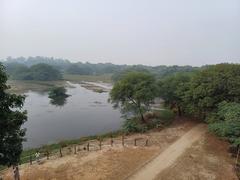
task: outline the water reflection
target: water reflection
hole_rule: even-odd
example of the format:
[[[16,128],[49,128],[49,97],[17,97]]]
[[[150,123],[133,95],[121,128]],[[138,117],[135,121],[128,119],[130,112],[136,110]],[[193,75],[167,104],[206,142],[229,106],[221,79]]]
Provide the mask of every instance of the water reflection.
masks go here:
[[[24,107],[28,112],[28,121],[23,125],[27,129],[26,136],[27,140],[24,144],[24,148],[32,147],[36,147],[44,144],[51,143],[65,139],[72,139],[90,135],[98,134],[116,130],[120,128],[122,123],[121,114],[118,110],[114,110],[107,100],[110,94],[106,93],[97,93],[86,89],[77,84],[70,84],[76,88],[68,87],[66,94],[71,95],[66,98],[48,99],[48,92],[40,93],[33,91],[29,91],[26,93],[27,97],[25,101]]]
[[[55,106],[60,106],[58,107],[64,106],[67,102],[67,97],[63,96],[58,96],[60,97],[49,97],[50,101],[51,104]]]

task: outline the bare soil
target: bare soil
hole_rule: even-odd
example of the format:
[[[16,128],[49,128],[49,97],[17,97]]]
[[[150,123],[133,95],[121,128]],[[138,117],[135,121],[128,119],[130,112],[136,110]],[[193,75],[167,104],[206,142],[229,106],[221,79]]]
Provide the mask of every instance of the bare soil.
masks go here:
[[[153,179],[160,173],[165,169],[173,165],[177,158],[181,156],[186,150],[189,146],[190,148],[194,142],[198,141],[201,137],[206,131],[206,125],[202,124],[198,124],[200,125],[197,125],[185,134],[179,139],[169,146],[166,150],[161,153],[153,160],[147,164],[131,177],[130,179],[134,180],[138,180]]]
[[[188,148],[183,155],[178,158],[172,166],[166,169],[159,174],[156,178],[158,180],[236,180],[238,179],[235,172],[233,167],[234,159],[230,157],[227,151],[228,143],[225,142],[219,139],[214,135],[207,132],[200,140],[194,143],[192,147]]]

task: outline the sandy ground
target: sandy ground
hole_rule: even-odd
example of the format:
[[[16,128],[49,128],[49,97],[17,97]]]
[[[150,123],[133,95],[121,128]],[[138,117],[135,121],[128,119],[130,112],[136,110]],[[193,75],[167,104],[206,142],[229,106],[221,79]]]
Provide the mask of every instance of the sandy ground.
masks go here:
[[[109,139],[107,139],[102,143],[104,144],[101,150],[79,153],[75,154],[66,155],[61,158],[56,158],[43,161],[41,165],[35,164],[31,165],[27,164],[20,166],[21,179],[26,180],[43,180],[47,179],[56,180],[66,180],[70,179],[83,180],[112,180],[125,179],[130,177],[141,169],[147,164],[151,163],[159,154],[163,154],[174,144],[183,138],[181,137],[194,127],[197,123],[190,121],[181,120],[176,122],[169,127],[162,130],[155,130],[151,132],[143,134],[136,134],[126,137],[126,142],[125,147],[122,147],[121,142],[121,138],[114,139],[114,145],[112,148],[109,144]],[[162,170],[162,172],[156,176],[156,179],[172,180],[179,179],[188,179],[192,180],[199,179],[227,179],[232,178],[229,180],[236,178],[232,169],[233,160],[231,159],[226,150],[227,144],[219,140],[214,136],[204,135],[190,147],[186,149],[178,158],[174,158],[175,161]],[[144,146],[145,142],[140,140],[135,147],[133,142],[135,138],[149,139],[148,147]],[[10,169],[4,173],[4,179],[8,180],[12,179],[12,173]]]
[[[180,156],[185,152],[187,148],[191,147],[194,142],[198,141],[201,137],[206,131],[206,127],[204,124],[201,124],[197,125],[185,134],[179,139],[170,146],[164,151],[161,153],[153,160],[147,164],[142,168],[135,174],[129,179],[134,180],[140,180],[153,179],[161,172],[173,164],[179,156]]]
[[[172,166],[168,168],[163,171],[157,176],[155,180],[238,180],[233,168],[234,160],[235,159],[231,158],[227,151],[228,143],[224,142],[216,137],[216,136],[209,133],[206,133],[200,140],[194,143],[192,147],[188,148],[183,155],[178,158]]]

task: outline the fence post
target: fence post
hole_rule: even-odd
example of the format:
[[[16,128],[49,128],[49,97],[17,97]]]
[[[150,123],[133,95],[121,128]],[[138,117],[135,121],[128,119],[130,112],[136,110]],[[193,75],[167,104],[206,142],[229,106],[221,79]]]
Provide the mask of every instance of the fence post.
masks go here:
[[[134,142],[134,146],[138,145],[137,144],[137,139],[135,137]]]
[[[113,146],[113,136],[111,136],[111,146]]]
[[[124,135],[122,135],[122,146],[124,146]]]
[[[148,146],[148,139],[146,139],[145,147],[146,146]]]
[[[32,165],[32,156],[30,154],[30,165]]]
[[[87,147],[87,151],[89,151],[89,143],[88,141]]]
[[[49,151],[47,149],[46,153],[47,157],[47,160],[49,160]]]
[[[102,143],[100,138],[99,140],[99,145],[101,151],[101,149]]]
[[[60,151],[60,157],[62,157],[62,148],[60,147],[59,153]]]
[[[235,170],[237,168],[239,155],[240,151],[240,148],[238,147],[237,155],[235,165]]]
[[[77,150],[76,144],[74,147],[74,154],[76,154]]]

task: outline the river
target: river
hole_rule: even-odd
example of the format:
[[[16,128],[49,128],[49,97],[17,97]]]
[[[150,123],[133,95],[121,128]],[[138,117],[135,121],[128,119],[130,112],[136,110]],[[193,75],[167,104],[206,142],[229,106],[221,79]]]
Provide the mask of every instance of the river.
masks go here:
[[[38,147],[42,145],[54,143],[62,140],[79,138],[83,136],[93,135],[117,130],[121,127],[123,120],[119,111],[120,110],[113,109],[112,105],[108,101],[109,96],[108,92],[103,93],[99,93],[86,89],[79,84],[68,83],[72,86],[67,87],[67,92],[70,96],[66,100],[65,104],[59,105],[55,105],[51,103],[47,92],[41,92],[29,91],[25,93],[26,97],[25,103],[23,109],[26,109],[28,113],[28,120],[23,127],[27,129],[26,136],[27,141],[23,143],[24,149],[29,148]]]

